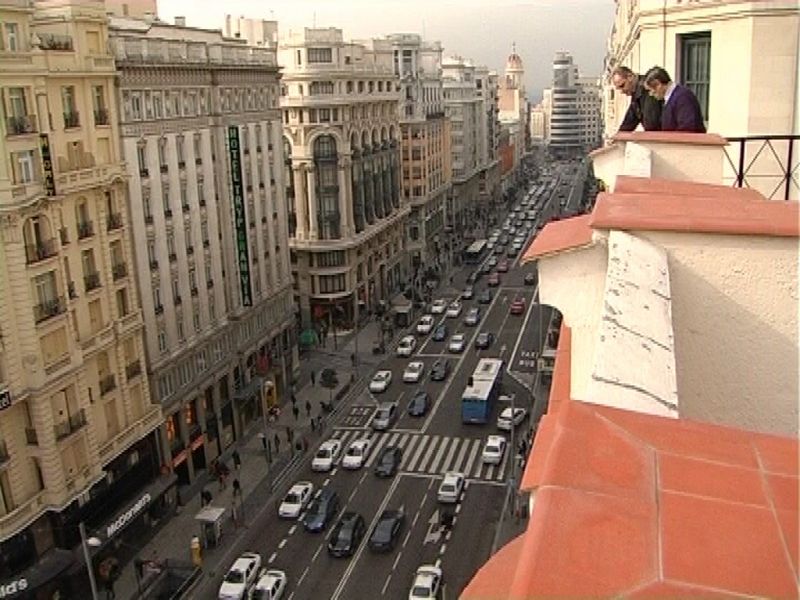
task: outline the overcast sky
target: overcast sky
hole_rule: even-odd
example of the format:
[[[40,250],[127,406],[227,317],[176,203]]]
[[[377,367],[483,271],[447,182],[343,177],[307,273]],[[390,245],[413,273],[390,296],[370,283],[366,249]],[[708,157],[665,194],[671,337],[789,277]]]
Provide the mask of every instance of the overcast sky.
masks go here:
[[[158,0],[159,18],[171,22],[176,15],[187,17],[187,25],[222,29],[225,13],[254,18],[273,19],[279,21],[279,32],[313,26],[342,28],[346,39],[382,36],[391,33],[421,33],[426,39],[442,41],[445,56],[457,54],[502,73],[513,41],[525,65],[528,94],[531,101],[540,99],[542,88],[549,86],[552,78],[552,59],[556,51],[570,51],[582,75],[596,76],[601,74],[606,44],[614,16],[614,0],[286,0]]]

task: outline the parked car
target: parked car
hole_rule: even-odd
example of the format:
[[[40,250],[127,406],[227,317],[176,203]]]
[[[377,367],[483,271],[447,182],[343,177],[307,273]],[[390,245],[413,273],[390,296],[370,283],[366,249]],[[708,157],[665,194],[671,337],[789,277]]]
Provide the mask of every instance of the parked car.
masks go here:
[[[408,357],[412,354],[416,347],[417,343],[416,338],[410,335],[407,335],[402,338],[399,343],[396,350],[396,355],[399,357]]]
[[[391,371],[386,370],[382,370],[375,373],[369,385],[370,392],[377,393],[383,392],[388,388],[391,383],[392,377]]]
[[[374,468],[375,475],[379,477],[391,477],[397,472],[402,458],[402,450],[397,446],[386,446],[381,451],[377,458]]]
[[[226,574],[220,587],[218,595],[219,600],[243,600],[247,599],[250,591],[254,585],[260,569],[262,560],[258,553],[247,552],[238,557]]]
[[[329,554],[335,557],[343,557],[352,556],[358,546],[363,538],[366,528],[364,518],[359,514],[352,511],[348,511],[343,514],[335,526],[328,543],[328,550]]]
[[[341,441],[337,439],[331,439],[326,441],[320,446],[311,463],[311,467],[313,471],[322,472],[326,472],[331,470],[338,459],[341,452]]]
[[[439,597],[441,589],[442,575],[442,569],[433,565],[422,565],[417,569],[413,583],[408,595],[409,600],[433,600]]]
[[[459,472],[446,472],[437,492],[437,500],[442,503],[457,503],[464,488],[465,478],[464,474]]]
[[[449,361],[445,359],[437,359],[433,364],[431,370],[431,381],[442,381],[446,379],[449,373],[450,367]]]
[[[459,333],[453,335],[450,339],[448,345],[448,351],[455,353],[460,353],[464,350],[465,344],[465,334]]]
[[[417,417],[425,415],[430,405],[430,395],[423,389],[419,389],[414,395],[408,405],[408,415]]]
[[[501,462],[505,453],[507,443],[505,437],[500,435],[489,435],[485,443],[482,453],[482,462],[485,464],[490,464],[499,465]]]
[[[278,508],[278,513],[281,518],[285,518],[294,519],[298,518],[309,502],[313,493],[314,485],[310,482],[304,480],[293,485],[287,493]]]
[[[349,444],[342,460],[342,467],[351,470],[358,469],[362,467],[371,447],[371,442],[369,438],[361,438],[353,441]]]
[[[251,593],[250,600],[282,600],[287,586],[288,578],[285,572],[277,569],[270,569],[261,571],[255,587]]]
[[[480,320],[480,308],[474,307],[469,309],[465,317],[464,321],[465,325],[470,326],[476,326]]]
[[[475,341],[475,349],[488,349],[492,344],[495,338],[494,334],[491,332],[480,332]]]
[[[387,552],[393,550],[405,523],[405,516],[402,510],[385,509],[381,514],[371,533],[368,542],[369,549],[375,552]]]
[[[419,322],[416,328],[417,333],[422,335],[426,335],[430,333],[433,327],[434,323],[434,316],[425,314],[421,317]]]
[[[437,326],[433,333],[432,338],[435,341],[444,341],[448,334],[448,327],[444,324],[440,324],[442,325]]]
[[[338,512],[340,504],[339,498],[337,492],[329,488],[323,488],[320,493],[311,503],[303,518],[303,523],[304,527],[307,531],[316,533],[322,531],[334,518]]]
[[[489,275],[488,282],[487,282],[490,287],[496,287],[500,285],[500,278],[498,273],[494,272]]]
[[[477,300],[479,304],[490,304],[492,300],[493,296],[491,289],[484,289],[479,295]]]
[[[460,315],[462,308],[462,303],[458,300],[453,300],[449,305],[446,312],[446,316],[450,318],[456,318]]]
[[[443,314],[447,307],[447,300],[439,298],[435,300],[432,304],[430,308],[432,314]]]
[[[510,307],[510,314],[515,315],[520,315],[524,313],[526,308],[526,305],[524,297],[517,297],[511,302]]]
[[[377,408],[372,418],[371,425],[374,430],[379,431],[385,431],[391,428],[397,417],[397,407],[396,403],[385,402],[387,403],[381,403]]]
[[[501,412],[497,420],[497,428],[501,430],[508,431],[522,423],[527,415],[527,410],[522,407],[514,407],[513,412],[511,407],[506,407]]]
[[[422,376],[424,371],[424,363],[420,361],[411,361],[407,366],[403,374],[403,382],[408,383],[418,383]]]

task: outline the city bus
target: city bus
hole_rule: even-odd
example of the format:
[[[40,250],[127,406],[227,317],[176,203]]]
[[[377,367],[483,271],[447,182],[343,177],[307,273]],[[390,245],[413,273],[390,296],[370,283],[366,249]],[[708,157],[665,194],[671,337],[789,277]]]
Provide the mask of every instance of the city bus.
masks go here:
[[[478,363],[462,395],[462,422],[483,424],[488,422],[492,412],[492,405],[500,393],[501,382],[502,378],[503,359],[481,358]]]
[[[482,260],[486,253],[488,248],[488,243],[486,239],[481,239],[473,242],[466,250],[464,257],[466,264],[477,264]]]

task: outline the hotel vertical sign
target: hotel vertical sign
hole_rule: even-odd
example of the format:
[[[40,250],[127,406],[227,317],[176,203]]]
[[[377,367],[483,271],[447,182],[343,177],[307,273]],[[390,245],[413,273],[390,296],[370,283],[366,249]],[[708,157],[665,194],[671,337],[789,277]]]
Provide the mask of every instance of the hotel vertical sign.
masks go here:
[[[252,300],[249,261],[249,249],[247,237],[247,222],[245,209],[240,152],[239,127],[234,125],[228,127],[228,141],[233,203],[235,236],[237,261],[239,271],[242,302],[242,306],[252,306]]]
[[[41,153],[44,178],[44,186],[47,196],[56,196],[56,191],[53,166],[48,134],[40,134],[40,149]]]

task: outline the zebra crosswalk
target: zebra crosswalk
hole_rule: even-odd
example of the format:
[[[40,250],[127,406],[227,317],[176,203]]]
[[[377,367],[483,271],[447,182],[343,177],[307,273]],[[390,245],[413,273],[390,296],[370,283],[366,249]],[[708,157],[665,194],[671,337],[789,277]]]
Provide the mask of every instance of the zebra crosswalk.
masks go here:
[[[372,443],[369,455],[364,463],[365,468],[371,467],[384,447],[395,445],[402,449],[403,457],[400,466],[400,472],[433,475],[440,475],[450,471],[463,472],[467,478],[496,482],[504,481],[510,452],[507,448],[500,465],[483,464],[481,450],[484,442],[480,439],[455,437],[408,432],[395,432],[379,433],[367,430],[334,429],[333,437],[342,441],[343,450],[355,439],[369,438]]]

